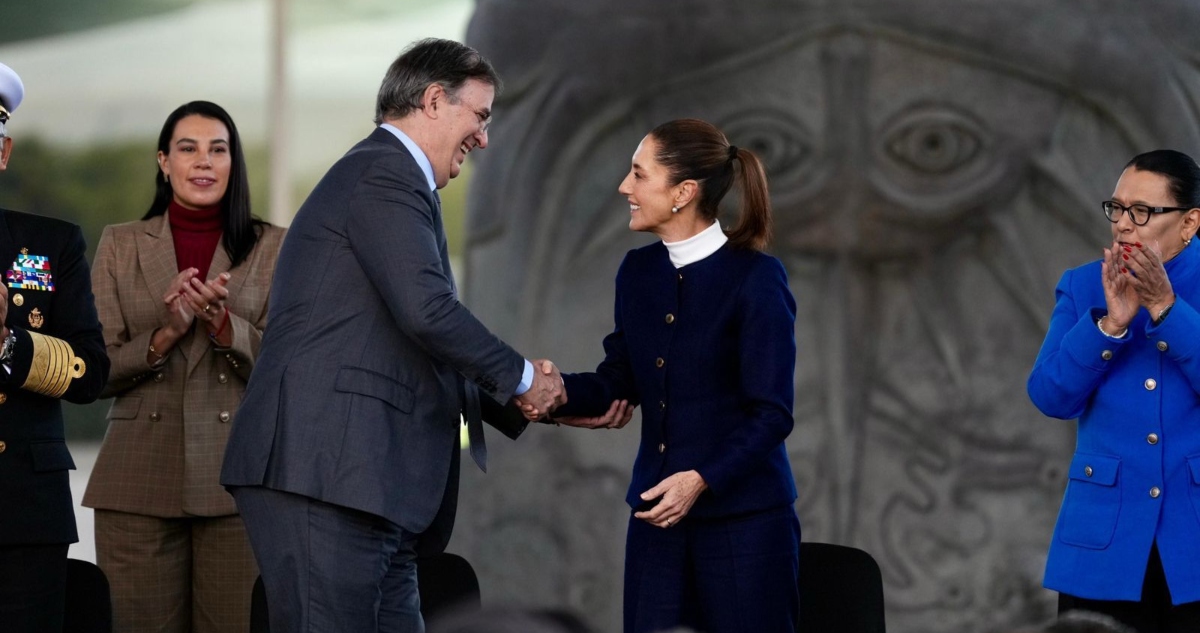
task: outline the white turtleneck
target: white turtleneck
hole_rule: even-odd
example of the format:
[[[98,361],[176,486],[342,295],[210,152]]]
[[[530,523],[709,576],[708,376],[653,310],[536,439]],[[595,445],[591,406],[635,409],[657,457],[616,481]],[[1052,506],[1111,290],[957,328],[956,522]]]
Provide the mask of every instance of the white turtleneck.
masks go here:
[[[677,269],[706,258],[721,248],[729,240],[718,223],[714,221],[712,225],[691,238],[676,242],[662,242],[668,251],[672,263]]]

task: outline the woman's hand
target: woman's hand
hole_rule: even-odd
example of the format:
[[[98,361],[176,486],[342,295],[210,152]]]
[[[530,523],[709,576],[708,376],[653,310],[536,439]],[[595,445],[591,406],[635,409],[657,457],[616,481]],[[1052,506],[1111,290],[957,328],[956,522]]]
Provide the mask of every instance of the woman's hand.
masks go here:
[[[182,289],[182,297],[187,303],[190,310],[204,323],[210,324],[222,317],[225,307],[225,303],[229,293],[225,286],[229,278],[229,273],[223,273],[216,279],[207,283],[194,276]]]
[[[223,272],[213,281],[203,282],[198,278],[191,279],[189,283],[183,287],[183,297],[196,316],[204,325],[209,335],[215,339],[220,338],[217,343],[224,347],[228,347],[232,338],[227,326],[229,316],[226,304],[229,294],[226,284],[231,277],[228,272]]]
[[[614,400],[607,412],[601,416],[591,417],[568,417],[554,418],[554,421],[567,426],[592,429],[602,428],[617,429],[623,428],[631,419],[636,405],[630,405],[627,400]]]
[[[671,475],[654,487],[639,495],[643,501],[649,501],[661,496],[661,501],[650,510],[634,513],[635,518],[641,519],[659,527],[668,528],[679,523],[688,513],[700,494],[707,489],[707,485],[697,471],[691,470]]]
[[[183,290],[199,272],[196,268],[188,268],[180,272],[173,278],[163,299],[168,311],[168,317],[167,322],[163,328],[171,340],[171,344],[183,337],[191,327],[195,317],[194,311],[190,309],[182,297]]]
[[[1111,248],[1104,249],[1104,256],[1101,269],[1102,283],[1106,300],[1107,316],[1105,320],[1106,332],[1115,336],[1125,330],[1136,315],[1141,305],[1138,292],[1134,286],[1135,278],[1129,274],[1126,264],[1130,253],[1119,243],[1114,241]]]
[[[1152,318],[1174,303],[1175,295],[1162,261],[1161,252],[1157,243],[1153,246],[1139,244],[1124,248],[1123,260],[1132,275],[1127,275],[1137,295],[1140,305],[1146,307]]]

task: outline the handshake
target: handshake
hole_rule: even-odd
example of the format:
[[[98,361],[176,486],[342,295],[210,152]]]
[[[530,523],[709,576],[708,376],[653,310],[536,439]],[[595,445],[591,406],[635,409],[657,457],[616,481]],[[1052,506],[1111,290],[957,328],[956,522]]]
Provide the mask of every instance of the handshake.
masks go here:
[[[561,373],[552,361],[546,359],[532,361],[534,368],[533,384],[524,394],[514,397],[513,402],[521,411],[525,418],[531,421],[543,421],[550,422],[549,417],[554,410],[566,403],[568,399]],[[635,406],[630,405],[627,400],[618,400],[613,402],[607,412],[601,415],[592,417],[557,417],[552,422],[583,428],[621,428],[631,420]]]

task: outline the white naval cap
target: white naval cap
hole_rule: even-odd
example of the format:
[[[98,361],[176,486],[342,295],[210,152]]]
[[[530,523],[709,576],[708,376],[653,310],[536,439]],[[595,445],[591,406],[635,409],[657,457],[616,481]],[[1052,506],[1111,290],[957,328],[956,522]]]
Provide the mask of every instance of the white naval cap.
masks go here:
[[[11,68],[0,62],[0,107],[3,107],[9,114],[13,113],[20,104],[24,96],[24,86],[19,76]]]

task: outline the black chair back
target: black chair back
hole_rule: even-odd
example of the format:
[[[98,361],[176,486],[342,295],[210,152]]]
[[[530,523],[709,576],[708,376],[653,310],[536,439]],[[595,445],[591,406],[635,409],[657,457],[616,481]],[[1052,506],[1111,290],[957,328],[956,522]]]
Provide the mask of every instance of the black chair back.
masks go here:
[[[261,575],[256,580],[252,590],[252,595],[250,621],[250,633],[269,633],[270,629],[268,615],[265,588]]]
[[[104,573],[100,568],[91,562],[74,559],[68,559],[63,633],[113,633],[113,615],[110,586]]]
[[[479,610],[481,606],[481,595],[479,582],[477,576],[469,562],[459,555],[444,552],[417,559],[418,588],[420,597],[422,615],[427,621],[439,614],[451,611]]]
[[[800,611],[797,633],[885,633],[884,597],[881,571],[875,560],[865,551],[851,547],[822,543],[803,542],[800,548],[800,568],[799,575]]]
[[[440,614],[480,609],[481,599],[479,581],[471,565],[461,556],[444,552],[417,559],[418,586],[422,615],[426,621]],[[256,581],[253,589],[251,607],[251,633],[270,633],[265,589],[261,576]]]

